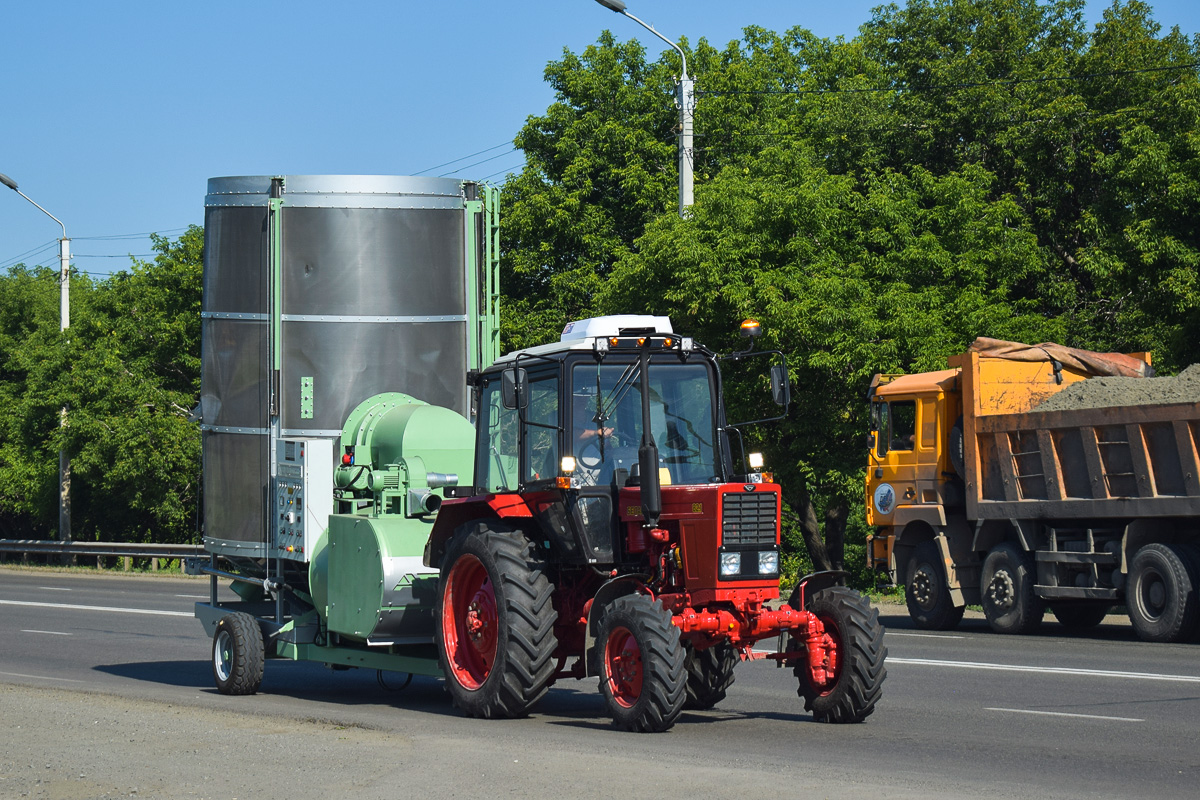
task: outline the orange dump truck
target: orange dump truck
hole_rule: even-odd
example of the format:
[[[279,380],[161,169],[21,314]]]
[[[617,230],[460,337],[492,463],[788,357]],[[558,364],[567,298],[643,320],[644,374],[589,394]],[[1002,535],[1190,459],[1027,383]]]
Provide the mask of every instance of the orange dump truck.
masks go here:
[[[949,358],[947,370],[901,376],[877,375],[871,389],[872,421],[866,491],[870,562],[898,584],[905,584],[909,613],[919,627],[946,630],[957,625],[967,604],[980,604],[994,631],[1025,634],[1040,625],[1047,607],[1063,625],[1082,628],[1096,625],[1117,605],[1125,605],[1138,636],[1149,641],[1186,641],[1200,634],[1200,365],[1172,378],[1154,378],[1148,354],[1100,354],[1048,344],[1032,346],[979,338],[964,355]]]

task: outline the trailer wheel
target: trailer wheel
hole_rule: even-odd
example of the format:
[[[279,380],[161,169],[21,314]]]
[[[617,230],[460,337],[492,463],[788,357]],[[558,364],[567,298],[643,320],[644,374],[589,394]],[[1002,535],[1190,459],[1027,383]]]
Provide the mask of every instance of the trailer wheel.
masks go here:
[[[235,612],[226,615],[219,620],[213,637],[212,664],[215,685],[219,692],[226,695],[253,695],[259,689],[263,677],[265,657],[262,632],[254,616],[241,612]]]
[[[1153,543],[1140,547],[1130,563],[1126,600],[1129,616],[1135,631],[1142,640],[1156,642],[1186,642],[1195,634],[1200,613],[1200,601],[1197,596],[1197,570],[1184,549],[1176,545]]]
[[[557,642],[553,629],[557,614],[552,602],[553,588],[532,545],[523,533],[476,523],[461,527],[449,541],[441,566],[437,644],[440,661],[453,704],[469,716],[487,718],[525,716],[550,686],[555,664],[552,658]]]
[[[1033,632],[1041,624],[1045,611],[1045,602],[1035,593],[1036,567],[1031,555],[1008,542],[1003,542],[992,549],[983,562],[981,581],[981,599],[983,610],[989,624],[995,632],[1009,634],[1027,634]]]
[[[955,606],[951,598],[942,558],[935,541],[924,541],[919,544],[908,564],[905,592],[907,607],[911,618],[917,627],[930,630],[951,630],[959,624],[965,612],[965,606]]]
[[[1112,609],[1111,605],[1104,603],[1099,604],[1091,603],[1077,603],[1061,602],[1050,605],[1050,610],[1058,621],[1065,627],[1076,630],[1085,630],[1093,628],[1100,624]]]
[[[659,603],[644,595],[631,594],[616,598],[604,611],[598,630],[600,665],[600,689],[615,725],[624,730],[636,732],[662,732],[672,727],[683,707],[686,697],[687,680],[684,647],[670,613]]]
[[[728,643],[721,643],[702,650],[688,649],[685,667],[687,675],[685,709],[694,710],[706,710],[712,708],[725,698],[729,687],[734,681],[734,670],[740,660],[736,649]]]
[[[845,587],[833,586],[815,593],[808,601],[806,609],[821,621],[832,642],[825,666],[830,677],[819,683],[814,680],[808,661],[804,658],[795,664],[793,671],[799,682],[798,694],[805,700],[805,709],[812,712],[814,721],[833,723],[856,723],[862,721],[873,712],[882,694],[882,684],[886,677],[884,633],[878,613],[860,593]],[[792,638],[792,650],[806,651],[803,641]]]

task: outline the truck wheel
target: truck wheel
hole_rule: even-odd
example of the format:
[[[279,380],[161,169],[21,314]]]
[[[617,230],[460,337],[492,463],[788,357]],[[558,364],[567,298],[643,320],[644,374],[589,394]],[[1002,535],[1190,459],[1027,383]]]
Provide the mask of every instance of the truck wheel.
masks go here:
[[[950,630],[956,627],[963,617],[965,606],[955,606],[951,598],[940,553],[935,541],[926,541],[919,544],[908,564],[905,596],[910,617],[919,628],[931,630]]]
[[[802,658],[795,666],[793,671],[799,682],[798,693],[817,722],[844,723],[859,723],[872,713],[882,694],[882,684],[886,677],[885,660],[888,651],[883,641],[884,631],[877,612],[860,593],[846,587],[834,586],[815,593],[808,601],[806,609],[820,620],[833,643],[826,660],[827,678],[819,683],[814,680],[808,661]],[[807,650],[803,642],[793,638],[792,650]]]
[[[1112,609],[1111,605],[1104,603],[1100,604],[1088,603],[1083,604],[1064,602],[1051,604],[1050,610],[1058,621],[1065,627],[1077,630],[1085,630],[1093,628],[1100,624]]]
[[[215,685],[219,692],[226,695],[253,695],[259,689],[263,677],[265,657],[262,632],[255,618],[243,612],[235,612],[226,615],[219,620],[213,637],[212,664]]]
[[[1041,624],[1045,610],[1044,601],[1035,594],[1036,567],[1032,557],[1011,543],[1004,542],[993,548],[984,561],[982,568],[981,586],[982,606],[987,620],[994,631],[1007,634],[1025,634],[1033,632]]]
[[[441,566],[437,643],[439,658],[454,705],[473,718],[516,717],[526,715],[547,690],[554,672],[553,652],[558,644],[553,630],[557,614],[552,602],[553,589],[529,540],[521,532],[474,524],[461,527],[449,541]]]
[[[1170,544],[1151,543],[1140,548],[1130,563],[1126,600],[1129,616],[1135,631],[1142,640],[1156,642],[1180,642],[1189,640],[1195,633],[1200,609],[1198,605],[1196,568],[1184,549]]]
[[[624,730],[638,732],[660,732],[671,728],[683,707],[686,697],[685,651],[677,629],[672,622],[672,615],[657,602],[644,595],[631,594],[616,598],[605,611],[599,625],[597,638],[600,660],[600,689],[615,725]]]
[[[728,643],[721,643],[702,650],[688,649],[686,661],[686,697],[684,708],[691,710],[706,710],[713,707],[726,697],[727,689],[734,681],[734,670],[740,660],[736,649]]]

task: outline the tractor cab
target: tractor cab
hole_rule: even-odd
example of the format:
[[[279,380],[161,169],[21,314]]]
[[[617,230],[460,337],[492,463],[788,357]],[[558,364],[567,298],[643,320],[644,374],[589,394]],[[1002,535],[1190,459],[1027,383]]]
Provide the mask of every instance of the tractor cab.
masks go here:
[[[578,563],[620,563],[629,554],[621,533],[623,517],[643,518],[642,493],[661,495],[662,487],[694,486],[722,483],[734,472],[720,419],[719,376],[713,355],[674,333],[668,318],[632,315],[585,320],[568,325],[558,343],[509,354],[477,378],[479,419],[475,467],[476,490],[492,494],[519,494],[527,499],[559,560]]]

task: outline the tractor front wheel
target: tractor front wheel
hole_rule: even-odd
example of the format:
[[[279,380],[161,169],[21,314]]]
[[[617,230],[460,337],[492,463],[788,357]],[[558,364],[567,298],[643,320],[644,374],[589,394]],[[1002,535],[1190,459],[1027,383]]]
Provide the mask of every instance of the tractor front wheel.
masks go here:
[[[799,682],[798,694],[805,700],[805,709],[812,712],[814,721],[836,723],[854,723],[862,721],[873,712],[882,694],[882,684],[886,677],[884,631],[877,612],[860,593],[845,587],[833,586],[815,593],[807,603],[807,610],[820,620],[830,641],[825,657],[823,681],[815,678],[808,660],[802,659],[794,666],[794,674]],[[803,641],[793,637],[792,649],[803,651],[807,649]]]
[[[523,717],[546,692],[554,672],[553,653],[557,644],[553,627],[558,615],[552,604],[553,587],[545,575],[542,562],[524,533],[472,523],[459,529],[448,544],[441,566],[437,645],[447,688],[455,705],[470,717]]]
[[[659,603],[644,595],[631,594],[616,598],[604,611],[599,625],[597,641],[600,671],[600,689],[616,726],[627,731],[642,732],[660,732],[671,728],[683,707],[686,697],[685,650],[670,613]]]

